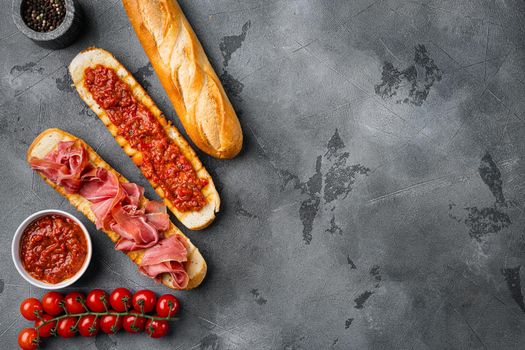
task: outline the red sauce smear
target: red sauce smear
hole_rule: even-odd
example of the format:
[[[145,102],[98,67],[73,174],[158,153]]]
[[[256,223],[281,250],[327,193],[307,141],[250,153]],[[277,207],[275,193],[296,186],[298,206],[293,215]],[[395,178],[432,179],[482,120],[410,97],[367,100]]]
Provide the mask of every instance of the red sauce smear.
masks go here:
[[[146,106],[136,100],[127,84],[120,79],[114,70],[98,64],[95,68],[86,68],[85,73],[85,86],[92,95],[94,99],[106,112],[110,120],[118,128],[118,134],[126,139],[132,147],[140,151],[143,156],[142,162],[139,166],[146,178],[160,186],[167,197],[179,211],[197,211],[206,205],[206,199],[201,191],[209,182],[205,179],[199,179],[189,160],[183,155],[178,147],[167,135],[162,126]]]
[[[41,217],[30,224],[24,231],[21,238],[20,247],[20,256],[25,269],[33,278],[52,284],[56,284],[74,276],[81,268],[84,263],[88,250],[85,236],[79,225],[69,218],[61,215],[52,214]]]

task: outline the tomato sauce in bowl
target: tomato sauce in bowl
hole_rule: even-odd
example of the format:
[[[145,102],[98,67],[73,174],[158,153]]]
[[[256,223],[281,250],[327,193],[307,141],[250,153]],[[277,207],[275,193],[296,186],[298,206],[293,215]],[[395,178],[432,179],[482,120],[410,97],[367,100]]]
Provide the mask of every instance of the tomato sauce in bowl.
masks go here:
[[[20,247],[19,251],[21,264],[28,274],[35,279],[50,284],[56,284],[73,277],[81,270],[88,254],[88,245],[84,231],[74,220],[65,216],[58,214],[49,214],[36,219],[27,226],[20,237]]]

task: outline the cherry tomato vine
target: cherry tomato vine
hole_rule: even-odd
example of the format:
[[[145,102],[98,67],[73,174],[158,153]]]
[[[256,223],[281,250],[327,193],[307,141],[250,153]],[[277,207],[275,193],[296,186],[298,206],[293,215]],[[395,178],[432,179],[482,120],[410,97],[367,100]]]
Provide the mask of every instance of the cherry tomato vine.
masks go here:
[[[18,338],[19,346],[24,350],[32,350],[38,348],[43,338],[56,335],[66,338],[73,337],[78,333],[87,337],[96,336],[100,330],[105,333],[114,334],[123,328],[130,333],[138,333],[144,330],[151,338],[159,338],[165,336],[169,330],[168,321],[174,320],[180,309],[180,303],[176,297],[170,294],[166,294],[157,299],[156,294],[149,290],[137,291],[133,296],[126,288],[118,288],[109,295],[100,289],[91,290],[86,299],[83,294],[76,292],[70,293],[64,297],[59,293],[54,292],[44,295],[42,302],[35,298],[29,298],[23,301],[20,308],[22,315],[27,319],[35,322],[35,328],[26,328],[21,331]],[[155,315],[147,314],[153,310],[157,311]],[[44,313],[51,310],[52,314]]]

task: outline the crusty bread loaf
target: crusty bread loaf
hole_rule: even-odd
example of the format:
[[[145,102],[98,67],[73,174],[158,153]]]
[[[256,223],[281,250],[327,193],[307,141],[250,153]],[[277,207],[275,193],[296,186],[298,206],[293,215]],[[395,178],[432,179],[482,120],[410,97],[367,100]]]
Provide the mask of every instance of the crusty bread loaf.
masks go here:
[[[133,148],[126,139],[118,134],[118,129],[110,120],[105,110],[98,105],[84,84],[85,77],[84,72],[88,67],[95,67],[99,64],[115,70],[120,79],[127,83],[137,101],[147,107],[163,127],[167,134],[179,148],[184,156],[190,161],[198,177],[208,181],[208,185],[201,190],[208,203],[198,211],[180,212],[166,196],[162,188],[157,184],[151,181],[150,182],[154,189],[164,201],[167,206],[186,227],[193,230],[203,229],[215,219],[215,213],[219,211],[220,205],[220,199],[211,177],[198,158],[194,151],[174,126],[169,123],[150,97],[134,78],[130,72],[110,53],[102,49],[96,48],[89,48],[79,53],[69,65],[69,71],[75,86],[80,96],[85,102],[98,116],[106,126],[127,155],[131,157],[135,164],[140,165],[142,158],[141,152]]]
[[[68,141],[77,140],[84,146],[88,153],[90,162],[96,167],[102,167],[115,174],[122,183],[129,181],[121,175],[108,164],[86,143],[82,140],[60,129],[48,129],[43,132],[33,141],[28,150],[27,155],[28,161],[31,157],[42,158],[55,149],[60,141]],[[189,282],[186,290],[192,289],[198,286],[203,280],[207,271],[207,264],[197,248],[196,248],[186,236],[188,243],[188,260],[184,265],[189,277]],[[96,218],[91,208],[90,202],[85,198],[78,194],[69,194],[65,192],[64,188],[50,181],[43,174],[39,173],[44,180],[57,191],[69,200],[71,204],[75,207],[94,223]],[[144,254],[144,250],[138,250],[127,253],[128,257],[139,266]],[[185,237],[183,233],[172,223],[170,223],[170,228],[163,234],[167,237],[177,234]],[[168,287],[173,288],[171,282],[171,274],[165,273],[162,277],[162,283]],[[119,238],[118,234],[110,230],[103,230],[112,241],[116,243]]]
[[[199,41],[176,0],[123,0],[124,7],[139,39],[188,134],[194,143],[203,151],[217,158],[232,158],[240,152],[243,140],[242,131],[238,118],[224,90]]]

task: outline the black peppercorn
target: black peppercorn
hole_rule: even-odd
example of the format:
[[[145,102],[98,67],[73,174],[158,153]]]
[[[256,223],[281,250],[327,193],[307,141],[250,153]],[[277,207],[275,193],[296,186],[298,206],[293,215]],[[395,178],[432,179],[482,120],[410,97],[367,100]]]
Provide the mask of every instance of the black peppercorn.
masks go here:
[[[25,0],[22,4],[22,17],[25,23],[32,29],[39,32],[48,32],[58,28],[64,19],[65,15],[65,4],[64,0]]]

